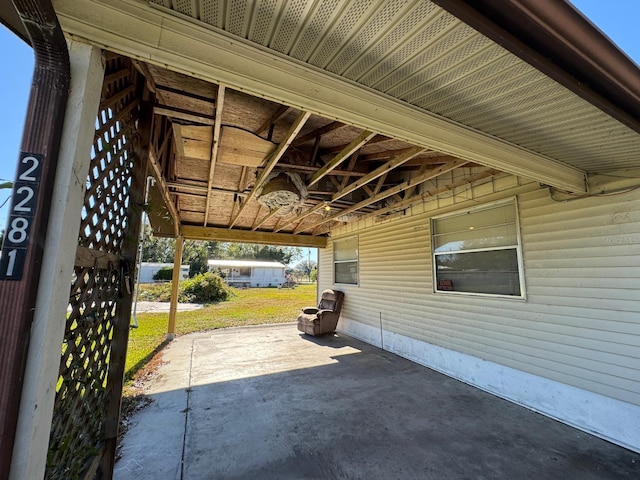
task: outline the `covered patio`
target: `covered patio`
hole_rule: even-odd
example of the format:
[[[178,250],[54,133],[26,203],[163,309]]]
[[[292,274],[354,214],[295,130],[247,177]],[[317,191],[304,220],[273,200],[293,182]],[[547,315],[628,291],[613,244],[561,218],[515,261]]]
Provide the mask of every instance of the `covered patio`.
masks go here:
[[[239,242],[319,248],[318,288],[337,288],[347,295],[339,331],[373,344],[640,453],[640,356],[640,256],[640,69],[567,0],[472,0],[37,0],[0,0],[0,21],[35,48],[36,67],[0,268],[0,380],[0,478],[112,478],[143,211],[156,236],[176,238],[174,264],[181,264],[184,240]],[[216,453],[185,443],[184,478],[197,475],[203,459],[233,459],[240,470],[225,476],[251,476],[266,465],[286,478],[289,467],[311,477],[373,477],[380,459],[391,459],[386,472],[398,473],[401,465],[420,465],[428,470],[401,476],[422,478],[443,466],[459,465],[451,476],[504,476],[569,477],[569,467],[600,468],[623,465],[624,450],[607,457],[571,429],[572,447],[553,432],[537,443],[537,428],[529,423],[501,443],[503,420],[512,407],[492,398],[485,414],[481,392],[454,393],[453,407],[431,393],[450,387],[412,387],[423,368],[339,336],[336,345],[314,344],[294,336],[293,343],[306,351],[330,352],[320,363],[284,365],[279,358],[247,359],[248,372],[216,379],[197,364],[201,339],[180,354],[195,362],[169,391],[178,404],[176,423],[194,427],[211,425],[202,438],[234,424]],[[255,436],[266,444],[246,449],[254,428],[270,416],[258,417],[243,431],[242,415],[264,411],[238,397],[228,424],[200,422],[196,399],[211,386],[262,391],[261,408],[271,408],[284,427]],[[303,433],[319,436],[331,462],[318,462]],[[331,381],[322,392],[291,391],[291,403],[279,403],[290,385],[320,384]],[[285,412],[308,410],[310,397],[326,399],[295,423]],[[174,288],[167,330],[174,337],[178,290]],[[144,448],[157,454],[168,441],[165,434]],[[453,426],[442,422],[453,415],[464,421]],[[407,428],[374,437],[393,425]],[[481,461],[465,460],[480,447]],[[353,372],[371,360],[375,368]],[[274,353],[283,341],[271,337]],[[324,430],[317,417],[331,418]],[[466,276],[447,274],[453,266]]]
[[[145,389],[154,402],[134,416],[114,472],[114,479],[281,479],[501,479],[534,478],[571,480],[637,479],[640,474],[640,455],[518,406],[388,352],[342,334],[319,337],[302,336],[292,324],[218,330],[179,337],[165,351],[162,364]]]

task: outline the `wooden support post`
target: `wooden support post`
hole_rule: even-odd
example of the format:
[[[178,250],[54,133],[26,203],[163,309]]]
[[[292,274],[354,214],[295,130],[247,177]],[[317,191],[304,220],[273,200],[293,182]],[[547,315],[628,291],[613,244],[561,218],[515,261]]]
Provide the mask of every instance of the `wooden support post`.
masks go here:
[[[44,478],[61,353],[61,346],[64,336],[66,311],[69,300],[69,291],[76,251],[69,246],[77,244],[81,216],[80,211],[84,202],[85,180],[89,170],[91,144],[95,131],[95,121],[98,110],[104,72],[104,62],[100,49],[74,40],[69,42],[69,52],[71,67],[71,85],[62,132],[60,151],[52,196],[47,197],[46,202],[51,205],[49,225],[44,243],[44,252],[33,320],[30,331],[30,344],[27,359],[11,467],[11,479]],[[40,131],[36,128],[34,135],[39,135]],[[0,478],[9,472],[0,472]]]
[[[117,306],[117,313],[114,325],[106,391],[104,429],[103,437],[104,443],[100,468],[101,478],[112,478],[115,464],[122,396],[132,308],[134,287],[136,279],[136,263],[139,246],[137,242],[124,242],[120,260],[124,277],[121,281],[130,288],[124,288]],[[142,226],[142,217],[145,194],[150,136],[153,111],[145,105],[140,112],[137,131],[138,135],[134,141],[135,168],[132,172],[129,207],[127,212],[128,222],[127,236],[139,239]]]
[[[171,293],[169,317],[168,330],[168,339],[172,341],[175,336],[175,327],[178,297],[178,292],[180,277],[180,269],[182,262],[182,257],[184,242],[184,237],[180,236],[176,238],[176,241],[174,259],[174,263],[172,279],[172,289]]]

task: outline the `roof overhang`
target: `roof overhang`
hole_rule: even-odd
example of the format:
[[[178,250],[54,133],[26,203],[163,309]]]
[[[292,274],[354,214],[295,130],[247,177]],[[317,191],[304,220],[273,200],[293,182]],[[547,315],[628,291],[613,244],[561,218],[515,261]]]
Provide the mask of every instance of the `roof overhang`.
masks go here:
[[[27,43],[30,43],[27,31],[11,0],[0,0],[0,22],[20,38]]]
[[[568,2],[555,0],[432,0],[483,34],[569,89],[636,131],[640,133],[640,78],[637,65],[608,39],[593,23]]]
[[[387,218],[418,202],[500,176],[514,175],[572,194],[585,194],[594,175],[638,170],[640,145],[640,73],[637,67],[566,0],[438,0],[417,2],[338,0],[283,2],[260,0],[238,4],[230,0],[183,2],[171,0],[53,0],[60,24],[70,39],[87,42],[124,57],[121,72],[110,72],[107,78],[144,77],[144,92],[139,92],[141,110],[153,130],[149,154],[150,170],[156,181],[148,196],[155,213],[150,215],[156,235],[196,239],[323,247],[332,228],[351,221]],[[270,194],[294,195],[301,194],[284,208],[271,201]],[[0,14],[6,24],[7,1],[2,0]]]
[[[59,0],[54,3],[63,29],[69,34],[85,39],[119,53],[159,65],[169,65],[177,71],[307,111],[429,148],[573,192],[586,192],[585,172],[508,142],[431,113],[423,111],[344,79],[223,32],[209,28],[142,3],[121,0],[99,3],[89,0]]]

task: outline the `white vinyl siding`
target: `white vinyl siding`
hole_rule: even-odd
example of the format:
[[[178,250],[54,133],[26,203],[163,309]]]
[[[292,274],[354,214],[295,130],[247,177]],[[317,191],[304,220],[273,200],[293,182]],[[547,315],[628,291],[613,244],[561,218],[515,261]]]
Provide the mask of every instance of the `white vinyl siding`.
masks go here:
[[[562,203],[551,201],[546,188],[518,195],[519,216],[527,299],[517,302],[504,298],[434,294],[431,262],[430,221],[439,211],[416,213],[358,230],[359,246],[359,288],[344,288],[346,294],[342,322],[355,321],[382,330],[381,336],[395,333],[640,406],[640,191],[615,196],[590,198]],[[330,245],[320,256],[320,271],[332,268],[332,250]]]

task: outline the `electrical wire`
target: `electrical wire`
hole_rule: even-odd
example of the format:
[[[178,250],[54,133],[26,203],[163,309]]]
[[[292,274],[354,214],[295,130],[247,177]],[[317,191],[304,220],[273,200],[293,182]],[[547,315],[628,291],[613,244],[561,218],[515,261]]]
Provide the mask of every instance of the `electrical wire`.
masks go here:
[[[586,198],[605,197],[619,195],[629,193],[638,189],[640,189],[640,184],[632,186],[616,189],[606,192],[593,193],[581,195],[559,190],[551,186],[548,186],[549,195],[551,200],[558,203],[565,203]],[[573,198],[559,199],[554,197],[554,193],[560,193],[569,196]],[[621,178],[628,178],[626,177],[618,177]]]

